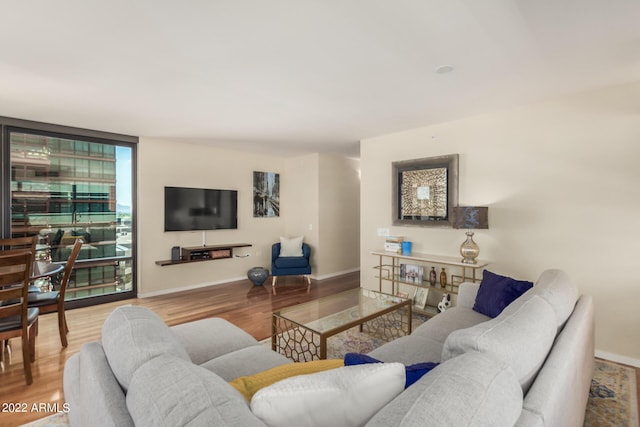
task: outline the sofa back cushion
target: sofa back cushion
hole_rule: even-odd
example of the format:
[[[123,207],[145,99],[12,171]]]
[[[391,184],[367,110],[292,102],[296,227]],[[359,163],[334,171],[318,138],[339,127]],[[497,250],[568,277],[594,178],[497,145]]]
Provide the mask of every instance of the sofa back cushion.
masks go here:
[[[265,426],[251,412],[247,403],[240,393],[219,377],[211,372],[184,359],[169,355],[162,355],[148,361],[137,370],[132,378],[126,398],[127,407],[137,427],[182,426]]]
[[[536,282],[534,286],[526,295],[537,295],[543,299],[551,306],[555,313],[557,328],[561,329],[573,311],[579,296],[578,290],[576,285],[564,271],[555,269],[550,269],[543,272]]]
[[[65,364],[63,380],[65,401],[69,403],[71,409],[68,415],[70,424],[74,426],[105,426],[134,427],[134,423],[127,409],[124,393],[113,374],[104,353],[102,346],[97,342],[90,342],[82,345],[80,352],[69,358]]]
[[[490,426],[495,427],[514,426],[522,410],[523,396],[522,390],[512,370],[507,364],[495,361],[477,352],[470,352],[444,362],[427,374],[384,407],[365,425],[369,427],[406,426],[422,426],[427,425],[435,427],[466,426]]]
[[[536,295],[521,303],[510,305],[496,318],[469,328],[452,332],[445,342],[442,355],[442,362],[470,351],[478,351],[507,364],[513,369],[525,393],[530,386],[543,363],[553,343],[556,333],[556,318],[553,309],[541,298]]]
[[[135,371],[146,362],[160,355],[169,354],[191,362],[189,355],[170,329],[159,316],[147,308],[136,306],[124,306],[115,309],[106,319],[102,330],[102,344],[109,364],[120,385],[126,392]]]

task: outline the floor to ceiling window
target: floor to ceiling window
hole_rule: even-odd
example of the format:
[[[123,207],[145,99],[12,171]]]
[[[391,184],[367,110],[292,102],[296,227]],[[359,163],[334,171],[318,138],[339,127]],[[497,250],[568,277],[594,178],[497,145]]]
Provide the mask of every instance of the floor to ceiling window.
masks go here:
[[[76,239],[82,239],[84,243],[67,289],[66,299],[71,306],[98,303],[135,296],[135,162],[136,138],[27,122],[24,127],[13,125],[10,119],[3,127],[3,190],[2,200],[3,208],[3,236],[37,236],[38,243],[37,258],[59,262],[65,262]]]

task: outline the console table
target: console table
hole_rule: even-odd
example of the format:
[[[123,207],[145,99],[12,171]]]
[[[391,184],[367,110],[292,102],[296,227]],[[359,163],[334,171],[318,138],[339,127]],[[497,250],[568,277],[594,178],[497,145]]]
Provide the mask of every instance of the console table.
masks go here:
[[[461,257],[453,257],[413,252],[409,254],[390,252],[381,250],[370,252],[379,259],[378,265],[373,268],[378,270],[379,292],[383,292],[383,283],[389,283],[391,287],[391,294],[395,295],[399,288],[400,284],[414,287],[418,289],[425,289],[427,293],[431,290],[444,294],[449,293],[457,295],[459,284],[466,281],[477,282],[481,280],[480,272],[490,263],[478,260],[476,264],[461,263]],[[413,281],[401,279],[401,268],[402,264],[416,265],[424,269],[422,277]],[[437,306],[425,304],[425,307],[416,307],[414,302],[414,309],[427,315],[433,315],[438,313]],[[446,267],[447,282],[444,287],[440,285],[440,267]],[[436,281],[434,286],[429,283],[429,267],[436,267]]]

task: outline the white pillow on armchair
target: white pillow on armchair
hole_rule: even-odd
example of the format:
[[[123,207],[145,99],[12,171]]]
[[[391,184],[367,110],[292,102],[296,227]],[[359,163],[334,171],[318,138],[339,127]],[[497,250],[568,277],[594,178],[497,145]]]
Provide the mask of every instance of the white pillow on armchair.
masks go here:
[[[303,256],[302,246],[304,235],[299,237],[291,238],[280,237],[280,241],[281,245],[279,257],[299,257]]]

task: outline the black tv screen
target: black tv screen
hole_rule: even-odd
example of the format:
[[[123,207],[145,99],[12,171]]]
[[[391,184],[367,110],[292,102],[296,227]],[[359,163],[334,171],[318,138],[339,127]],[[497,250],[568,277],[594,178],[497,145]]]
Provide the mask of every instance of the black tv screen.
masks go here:
[[[231,190],[187,188],[181,187],[165,187],[165,204],[164,217],[165,231],[182,231],[228,229],[237,229],[237,190]]]

